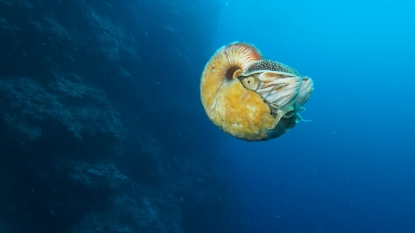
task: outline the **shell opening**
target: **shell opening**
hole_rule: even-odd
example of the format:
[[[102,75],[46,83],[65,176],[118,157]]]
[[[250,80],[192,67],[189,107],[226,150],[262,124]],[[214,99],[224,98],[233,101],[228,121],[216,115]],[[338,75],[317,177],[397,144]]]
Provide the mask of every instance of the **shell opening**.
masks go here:
[[[236,66],[232,66],[226,70],[225,77],[227,81],[230,81],[239,76],[240,73],[242,73],[241,69],[239,68],[241,67]]]

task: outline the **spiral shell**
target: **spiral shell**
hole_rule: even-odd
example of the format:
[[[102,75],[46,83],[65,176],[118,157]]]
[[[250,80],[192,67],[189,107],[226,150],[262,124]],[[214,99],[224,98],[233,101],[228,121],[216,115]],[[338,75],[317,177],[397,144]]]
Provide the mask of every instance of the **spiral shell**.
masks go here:
[[[308,99],[313,89],[313,84],[311,79],[301,76],[297,71],[283,64],[263,59],[261,53],[253,46],[245,43],[235,42],[221,48],[215,53],[206,65],[201,78],[201,100],[206,113],[211,121],[225,132],[243,140],[265,140],[277,137],[285,133],[297,123],[297,119],[301,119],[297,113]]]

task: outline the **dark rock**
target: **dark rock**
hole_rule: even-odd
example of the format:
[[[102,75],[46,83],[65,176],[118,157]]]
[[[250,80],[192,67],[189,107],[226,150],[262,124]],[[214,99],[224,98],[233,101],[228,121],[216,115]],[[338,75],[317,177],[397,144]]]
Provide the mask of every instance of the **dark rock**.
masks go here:
[[[39,140],[43,137],[52,137],[56,134],[60,134],[60,129],[63,128],[67,131],[63,134],[71,133],[72,138],[66,138],[66,140],[72,140],[76,139],[81,140],[84,136],[91,137],[104,137],[109,138],[114,141],[123,139],[124,129],[118,115],[113,109],[106,98],[105,93],[96,88],[89,87],[79,82],[76,83],[58,76],[55,81],[51,82],[47,88],[45,88],[34,80],[27,78],[17,78],[6,80],[0,80],[0,108],[3,113],[2,118],[5,130],[15,133],[7,135],[10,137],[15,137],[18,142],[26,142],[32,140]],[[41,135],[45,132],[51,135]]]
[[[206,51],[215,26],[215,16],[218,12],[216,2],[115,0],[98,1],[92,0],[47,0],[43,1],[21,0],[0,0],[0,106],[0,145],[1,149],[0,180],[0,232],[227,232],[229,225],[222,224],[228,219],[233,200],[226,174],[227,165],[215,153],[220,144],[216,139],[215,128],[208,124],[199,99],[199,76],[210,51]]]

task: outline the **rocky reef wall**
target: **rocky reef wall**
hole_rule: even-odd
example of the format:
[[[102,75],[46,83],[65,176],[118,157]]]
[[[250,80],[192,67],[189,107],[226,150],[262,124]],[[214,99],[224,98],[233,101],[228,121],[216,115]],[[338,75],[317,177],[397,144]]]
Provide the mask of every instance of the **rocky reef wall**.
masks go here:
[[[0,0],[0,159],[0,232],[224,232],[233,227],[230,223],[233,200],[227,173],[227,162],[216,156],[215,150],[220,144],[215,137],[216,129],[208,124],[199,101],[199,75],[210,52],[206,51],[216,24],[219,4],[213,1],[108,0],[104,1],[86,0]]]

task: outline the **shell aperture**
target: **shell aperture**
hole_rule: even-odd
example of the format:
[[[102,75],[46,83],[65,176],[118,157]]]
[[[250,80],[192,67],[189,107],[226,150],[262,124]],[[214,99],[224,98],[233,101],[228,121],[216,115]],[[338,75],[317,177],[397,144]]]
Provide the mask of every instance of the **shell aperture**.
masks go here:
[[[246,140],[266,140],[280,136],[296,125],[298,121],[302,119],[298,112],[303,110],[302,106],[308,99],[313,91],[313,83],[311,79],[301,75],[294,69],[281,63],[263,59],[261,53],[253,46],[245,43],[235,42],[221,48],[215,53],[206,65],[201,78],[201,99],[206,113],[211,121],[224,131],[238,138]]]

